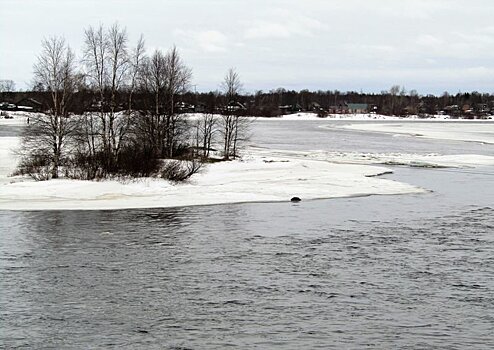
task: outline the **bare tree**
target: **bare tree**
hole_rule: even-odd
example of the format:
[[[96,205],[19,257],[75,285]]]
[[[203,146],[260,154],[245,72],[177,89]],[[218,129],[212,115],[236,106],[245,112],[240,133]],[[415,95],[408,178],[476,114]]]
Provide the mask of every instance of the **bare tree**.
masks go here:
[[[141,35],[136,45],[132,50],[130,55],[130,59],[129,78],[130,78],[129,87],[128,113],[130,116],[132,109],[132,101],[133,95],[137,87],[140,76],[145,59],[145,44],[143,36]]]
[[[240,115],[241,111],[238,109],[236,104],[238,96],[242,88],[242,84],[239,75],[234,68],[230,68],[227,72],[221,85],[224,91],[226,104],[224,108],[221,120],[221,132],[223,136],[223,156],[225,160],[229,160],[232,155],[234,159],[238,154],[238,142],[246,138],[248,129],[246,119]]]
[[[393,115],[397,115],[397,95],[399,94],[400,90],[400,86],[398,85],[393,85],[390,89],[389,94],[390,92],[391,98],[391,112]]]
[[[127,34],[125,29],[121,29],[118,24],[114,24],[107,32],[107,38],[109,50],[110,77],[110,82],[109,86],[111,94],[110,99],[110,112],[108,116],[108,128],[109,144],[108,146],[112,161],[117,163],[121,143],[128,129],[128,121],[124,114],[116,121],[117,98],[117,94],[124,84],[124,80],[126,73],[129,68],[129,59],[127,46],[128,40]]]
[[[236,72],[235,68],[229,68],[227,72],[221,85],[222,88],[227,100],[227,103],[234,101],[243,88],[243,84],[241,83],[239,74]]]
[[[195,134],[196,142],[196,149],[202,148],[202,158],[208,158],[210,155],[211,146],[218,131],[218,122],[216,117],[212,114],[206,113],[200,119],[196,121],[196,136]]]
[[[411,89],[409,93],[410,97],[410,105],[411,109],[414,114],[418,114],[420,113],[419,103],[419,97],[418,93],[415,89]]]
[[[230,112],[226,111],[222,116],[221,121],[221,132],[223,136],[223,157],[225,160],[229,160],[232,154],[231,150],[232,150],[233,137],[235,128],[236,120],[236,116],[232,115]]]
[[[30,126],[26,128],[23,137],[22,149],[23,159],[20,167],[38,164],[50,167],[50,174],[51,178],[57,178],[60,166],[71,138],[75,133],[77,125],[76,120],[68,116],[68,108],[77,83],[76,76],[75,55],[62,37],[53,37],[42,41],[42,52],[38,57],[37,62],[34,66],[34,78],[35,84],[43,86],[44,90],[50,93],[50,109],[48,113],[34,119]]]
[[[0,80],[0,93],[3,92],[13,92],[15,89],[15,84],[13,80]]]
[[[176,96],[186,91],[190,82],[192,75],[190,68],[187,67],[180,56],[175,46],[164,55],[161,50],[156,50],[146,62],[142,71],[144,89],[152,93],[154,97],[153,108],[140,122],[140,130],[144,132],[155,151],[157,157],[165,157],[172,158],[175,150],[180,139],[184,134],[186,127],[186,120],[180,116],[175,109]]]
[[[174,45],[167,53],[165,56],[166,84],[165,90],[166,106],[166,140],[167,156],[172,158],[174,154],[174,150],[176,146],[177,140],[183,133],[184,126],[185,122],[175,110],[175,97],[180,94],[186,91],[192,78],[192,72],[190,68],[185,65],[176,47]]]
[[[93,120],[88,123],[92,128],[96,128],[101,140],[98,144],[102,149],[105,160],[105,166],[109,171],[116,166],[120,149],[129,128],[128,114],[117,114],[119,105],[117,97],[125,84],[125,80],[128,76],[127,72],[131,66],[128,51],[128,38],[125,28],[120,28],[118,24],[114,24],[106,31],[101,24],[97,29],[89,27],[85,32],[84,61],[91,86],[99,96],[99,125]]]
[[[94,161],[101,147],[107,144],[106,136],[107,134],[106,129],[107,129],[105,113],[105,89],[107,77],[107,69],[106,60],[108,48],[103,26],[101,25],[97,28],[90,27],[84,31],[85,37],[83,59],[86,70],[86,74],[90,87],[98,94],[99,120],[95,119],[93,113],[85,114],[85,132],[82,136],[86,138],[87,145],[87,149],[81,152],[87,151],[89,159]]]
[[[142,136],[142,142],[149,143],[156,157],[162,157],[164,150],[164,136],[165,132],[164,121],[164,96],[167,78],[166,75],[166,64],[165,55],[159,50],[155,50],[151,56],[144,61],[142,72],[142,78],[143,88],[153,95],[153,107],[149,112],[140,119],[137,126]]]
[[[86,74],[93,89],[97,91],[100,96],[100,105],[101,113],[103,113],[103,107],[104,97],[107,75],[107,67],[106,62],[108,47],[103,26],[101,24],[97,29],[90,27],[85,30],[84,57],[84,61],[86,68]]]
[[[51,95],[51,108],[46,117],[34,118],[24,137],[24,169],[51,169],[45,178],[58,176],[61,164],[65,166],[66,175],[87,178],[102,177],[112,174],[156,174],[161,164],[161,159],[187,155],[192,128],[175,107],[177,97],[187,91],[192,76],[191,69],[185,65],[176,47],[172,48],[165,54],[158,50],[148,59],[145,55],[144,41],[141,37],[134,48],[128,48],[127,31],[116,24],[106,30],[103,26],[87,28],[84,33],[83,72],[75,73],[75,56],[62,39],[55,38],[43,41],[43,51],[35,68],[35,86]],[[140,103],[149,103],[149,91],[154,95],[153,109],[136,111],[134,107],[134,94],[142,91]],[[68,107],[72,94],[78,89],[83,92],[77,96],[78,109],[84,113],[81,117],[68,116]],[[184,174],[188,177],[198,169],[193,161]],[[206,131],[205,140],[206,148],[210,148],[212,131]]]
[[[237,115],[235,119],[234,129],[232,141],[232,156],[235,158],[239,156],[240,149],[244,142],[250,140],[250,130],[251,124],[253,119],[249,118],[249,117]]]

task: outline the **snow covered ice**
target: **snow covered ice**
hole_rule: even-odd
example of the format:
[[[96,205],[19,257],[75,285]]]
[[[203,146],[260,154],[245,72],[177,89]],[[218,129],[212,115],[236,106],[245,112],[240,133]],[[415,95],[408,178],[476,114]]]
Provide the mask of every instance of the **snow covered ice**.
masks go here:
[[[343,153],[324,151],[307,152],[265,149],[249,147],[241,160],[211,164],[202,172],[195,175],[186,183],[176,184],[155,178],[140,178],[132,180],[118,180],[87,181],[60,179],[40,182],[24,177],[11,177],[17,161],[12,151],[18,146],[19,137],[1,137],[0,142],[0,209],[15,210],[82,209],[110,209],[166,207],[246,202],[279,201],[288,201],[294,196],[299,196],[304,200],[368,195],[424,193],[425,189],[375,176],[392,170],[375,164],[395,164],[437,166],[461,166],[494,165],[494,157],[475,155],[420,155],[387,153],[383,154]],[[385,132],[427,135],[427,137],[482,142],[492,142],[494,138],[494,123],[486,130],[470,124],[458,128],[448,123],[435,124],[426,130],[420,122],[387,124],[380,121],[370,121],[365,123],[351,124],[342,127],[369,132]],[[26,122],[23,116],[13,120],[8,120],[8,124],[22,124]],[[301,121],[316,117],[310,115],[301,117]],[[289,116],[282,119],[297,120],[298,116]],[[320,121],[324,128],[324,120]]]

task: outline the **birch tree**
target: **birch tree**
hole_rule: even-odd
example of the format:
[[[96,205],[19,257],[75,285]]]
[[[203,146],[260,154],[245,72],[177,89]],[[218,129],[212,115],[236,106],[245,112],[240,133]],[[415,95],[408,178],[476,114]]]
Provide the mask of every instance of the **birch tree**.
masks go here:
[[[93,164],[93,168],[99,166],[99,164],[95,164],[97,155],[101,148],[107,144],[106,135],[107,124],[105,114],[105,90],[107,75],[107,66],[105,61],[107,56],[108,49],[103,26],[101,25],[97,28],[90,27],[84,31],[85,38],[83,55],[83,59],[86,70],[86,74],[90,87],[95,92],[98,97],[97,105],[99,109],[99,118],[96,119],[92,113],[86,114],[84,122],[85,128],[82,141],[87,144],[87,148],[81,152],[87,152],[87,156]]]
[[[94,120],[88,122],[92,130],[91,135],[96,131],[101,140],[98,145],[102,149],[105,169],[112,171],[118,162],[118,157],[121,146],[129,127],[128,115],[117,115],[119,107],[118,94],[124,86],[130,64],[128,49],[128,37],[125,29],[121,28],[116,23],[107,30],[101,25],[97,28],[90,27],[85,30],[84,61],[88,78],[91,86],[98,96],[99,120],[98,126]],[[96,149],[94,142],[92,146]]]
[[[237,100],[239,93],[241,92],[242,86],[239,75],[234,68],[230,68],[227,72],[221,85],[225,96],[225,102],[226,104],[221,119],[221,131],[223,138],[223,156],[225,160],[229,160],[231,156],[234,158],[238,155],[238,146],[239,142],[245,140],[248,135],[248,122],[246,118],[240,115],[240,111],[236,110],[233,105]]]
[[[174,150],[178,139],[183,133],[185,122],[175,110],[175,99],[177,95],[186,91],[192,78],[192,71],[183,61],[176,47],[174,46],[166,53],[165,58],[166,84],[165,90],[166,104],[166,142],[167,156],[172,158],[174,154]]]
[[[51,168],[46,178],[58,178],[59,170],[72,138],[75,134],[77,126],[76,120],[68,116],[68,109],[77,84],[76,72],[75,55],[62,37],[53,37],[42,40],[42,50],[34,67],[34,84],[43,87],[44,91],[48,92],[50,97],[48,101],[50,109],[47,113],[41,116],[34,118],[23,134],[21,153],[23,157],[21,167],[27,168],[31,166],[45,166]]]
[[[120,149],[124,138],[128,130],[129,124],[128,116],[122,114],[118,120],[116,115],[118,104],[117,99],[117,95],[125,84],[125,77],[130,65],[128,50],[128,37],[125,29],[121,29],[118,24],[114,24],[107,32],[107,39],[109,48],[110,80],[109,88],[110,92],[110,102],[109,100],[110,110],[108,116],[108,130],[109,142],[108,146],[110,163],[117,163]]]
[[[130,61],[129,76],[130,80],[129,85],[128,109],[128,113],[130,116],[132,109],[132,101],[134,93],[139,84],[141,76],[142,68],[146,58],[145,53],[145,44],[143,36],[141,35],[136,45],[132,50],[130,54]]]
[[[146,91],[150,92],[153,97],[152,105],[148,113],[139,121],[138,126],[143,143],[148,143],[153,152],[156,157],[163,157],[164,141],[164,93],[166,85],[166,64],[165,57],[161,50],[155,50],[151,56],[144,62],[142,75],[143,87]]]
[[[9,80],[7,79],[5,80],[0,80],[0,93],[7,92],[13,92],[15,89],[15,84],[13,80]]]
[[[200,119],[196,121],[196,133],[195,137],[196,143],[196,149],[202,148],[202,152],[201,157],[205,159],[209,158],[212,142],[213,142],[218,131],[218,122],[216,117],[212,114],[206,112]]]
[[[180,56],[177,49],[174,47],[165,54],[160,50],[156,50],[145,63],[143,73],[144,89],[150,92],[153,96],[153,107],[148,115],[141,120],[141,131],[148,135],[148,139],[151,143],[158,157],[164,157],[173,158],[175,149],[180,137],[183,133],[185,120],[175,111],[175,100],[177,95],[185,92],[190,82],[192,74],[190,68],[187,67]]]

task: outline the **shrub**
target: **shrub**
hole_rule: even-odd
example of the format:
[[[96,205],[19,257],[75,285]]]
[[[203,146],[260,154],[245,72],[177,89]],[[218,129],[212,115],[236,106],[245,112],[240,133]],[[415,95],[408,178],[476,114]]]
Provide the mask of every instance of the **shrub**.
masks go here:
[[[128,147],[121,150],[118,160],[118,167],[117,172],[121,175],[128,175],[136,177],[146,176],[150,176],[157,173],[159,169],[159,162],[154,155],[151,149],[145,148],[140,148]]]
[[[28,175],[32,178],[37,181],[45,181],[51,179],[51,173],[52,167],[51,163],[49,159],[46,155],[40,154],[35,154],[31,156],[26,156],[22,158],[20,163],[14,175]]]
[[[328,112],[325,111],[321,109],[317,112],[317,116],[320,118],[326,118],[328,116]]]
[[[200,171],[203,165],[200,161],[194,159],[186,161],[174,160],[169,160],[164,163],[160,172],[161,178],[171,181],[176,182],[180,182],[186,180],[196,173]]]

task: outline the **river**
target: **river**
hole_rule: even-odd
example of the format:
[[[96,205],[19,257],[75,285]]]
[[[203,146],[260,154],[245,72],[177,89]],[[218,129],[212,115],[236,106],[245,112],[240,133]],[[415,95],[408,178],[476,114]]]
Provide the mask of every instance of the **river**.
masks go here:
[[[76,349],[99,348],[130,349],[209,349],[228,348],[251,349],[329,349],[394,348],[494,349],[494,167],[431,169],[393,167],[394,173],[385,177],[430,189],[426,194],[383,196],[307,201],[299,203],[259,203],[142,210],[94,211],[0,211],[0,307],[1,343],[4,348],[35,349]],[[494,154],[493,145],[422,139],[318,127],[320,122],[257,121],[253,126],[251,145],[275,149],[380,152],[399,152],[455,154]]]

